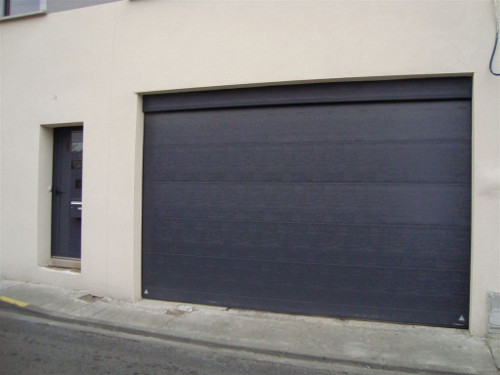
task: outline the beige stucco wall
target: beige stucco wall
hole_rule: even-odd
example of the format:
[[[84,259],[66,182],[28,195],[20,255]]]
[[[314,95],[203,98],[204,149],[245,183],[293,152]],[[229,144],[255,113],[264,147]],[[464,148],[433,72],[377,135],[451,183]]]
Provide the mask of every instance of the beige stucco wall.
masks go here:
[[[142,121],[140,93],[190,89],[326,80],[356,80],[465,74],[474,76],[473,119],[473,186],[471,312],[471,333],[484,336],[486,329],[486,295],[489,290],[500,290],[500,175],[500,80],[489,74],[488,64],[494,37],[493,9],[489,0],[439,1],[402,0],[384,1],[187,1],[142,0],[119,2],[0,24],[1,106],[0,160],[1,164],[1,204],[0,263],[2,277],[87,289],[94,293],[129,299],[140,298],[140,256]],[[82,268],[80,274],[44,268],[49,253],[50,233],[51,127],[75,124],[84,124],[84,211],[82,223]]]

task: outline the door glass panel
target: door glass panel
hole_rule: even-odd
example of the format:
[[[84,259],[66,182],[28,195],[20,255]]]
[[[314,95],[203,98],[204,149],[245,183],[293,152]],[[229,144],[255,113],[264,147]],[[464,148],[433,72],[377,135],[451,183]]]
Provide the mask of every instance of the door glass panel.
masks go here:
[[[40,0],[10,0],[10,14],[8,15],[19,15],[29,13],[36,12],[40,10]]]
[[[72,131],[71,134],[71,139],[70,146],[69,148],[71,152],[82,152],[83,150],[83,132],[81,131]]]

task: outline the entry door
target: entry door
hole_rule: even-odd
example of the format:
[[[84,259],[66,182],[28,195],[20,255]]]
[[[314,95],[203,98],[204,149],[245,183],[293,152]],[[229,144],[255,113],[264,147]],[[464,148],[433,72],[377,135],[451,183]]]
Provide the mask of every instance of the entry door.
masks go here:
[[[57,258],[81,259],[81,225],[82,203],[82,165],[83,143],[83,127],[71,127],[54,129],[53,183],[52,188],[52,239],[51,256]]]

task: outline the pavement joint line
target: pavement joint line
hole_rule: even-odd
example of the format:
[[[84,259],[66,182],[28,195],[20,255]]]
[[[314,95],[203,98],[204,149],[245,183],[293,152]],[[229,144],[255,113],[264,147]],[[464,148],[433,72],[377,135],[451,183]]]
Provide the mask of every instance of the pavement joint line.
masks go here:
[[[74,317],[67,317],[58,315],[39,307],[32,306],[24,308],[18,308],[17,311],[22,314],[34,316],[44,319],[90,327],[97,327],[110,331],[152,338],[215,349],[231,350],[287,359],[336,364],[375,370],[382,370],[410,374],[445,375],[472,375],[475,373],[428,369],[422,368],[414,368],[402,366],[378,364],[366,361],[337,358],[322,356],[317,356],[310,354],[295,353],[272,349],[262,349],[250,347],[242,345],[235,345],[209,341],[163,333],[154,332],[144,329],[115,325],[105,321],[90,318],[85,319]],[[16,306],[20,307],[15,304],[10,304]]]
[[[24,308],[28,306],[29,306],[29,304],[25,302],[14,299],[4,296],[0,296],[0,301],[2,301],[19,307]]]
[[[499,358],[497,361],[497,356],[494,352],[494,345],[490,343],[488,343],[488,347],[490,351],[492,357],[495,365],[498,371],[499,370],[500,372],[500,355],[498,356]]]

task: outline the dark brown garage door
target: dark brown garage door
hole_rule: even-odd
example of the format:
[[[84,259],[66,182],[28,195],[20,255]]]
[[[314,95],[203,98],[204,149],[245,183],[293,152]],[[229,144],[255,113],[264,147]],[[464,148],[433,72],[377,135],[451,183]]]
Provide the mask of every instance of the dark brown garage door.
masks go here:
[[[471,79],[457,78],[298,85],[155,95],[144,97],[145,127],[144,151],[142,284],[144,297],[168,300],[285,312],[463,327],[468,327],[470,247],[471,115]]]

